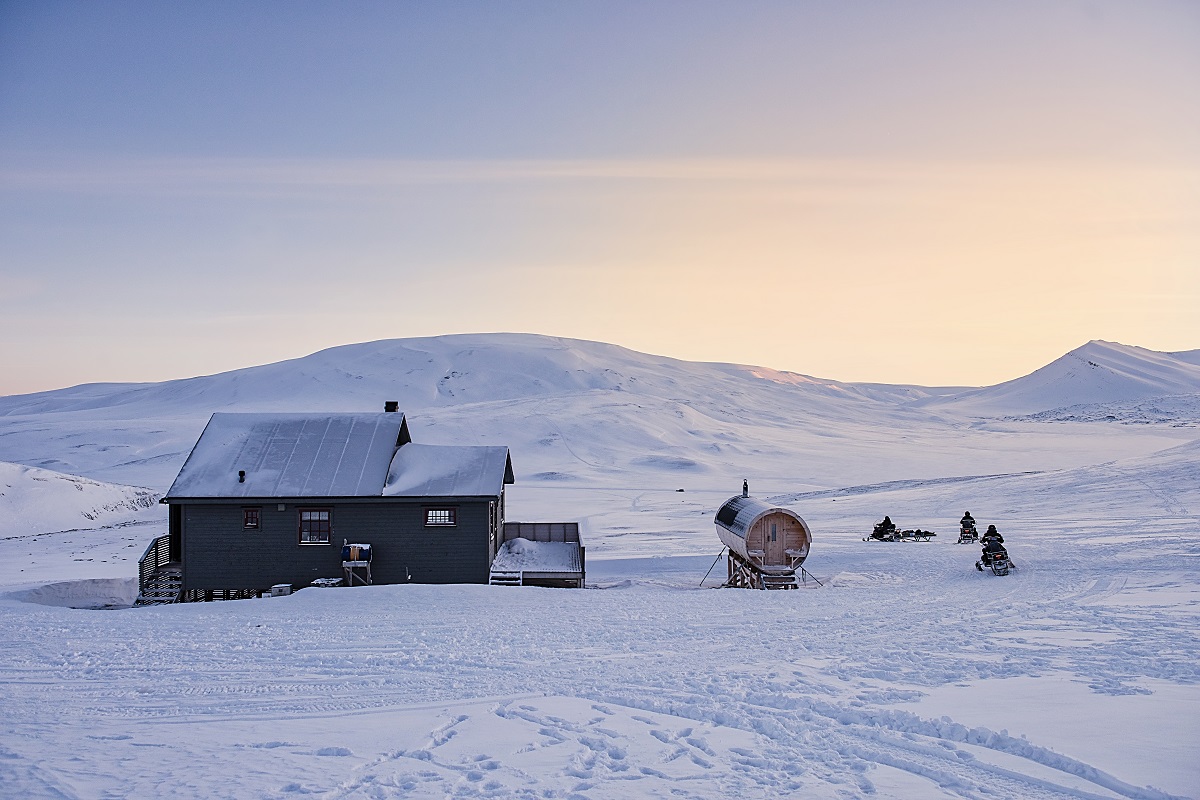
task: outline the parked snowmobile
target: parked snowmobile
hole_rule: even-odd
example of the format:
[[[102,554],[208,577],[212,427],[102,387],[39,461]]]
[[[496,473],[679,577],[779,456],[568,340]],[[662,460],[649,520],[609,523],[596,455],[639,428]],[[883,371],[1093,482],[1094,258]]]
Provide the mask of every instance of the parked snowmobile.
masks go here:
[[[902,535],[897,529],[894,523],[890,520],[890,516],[885,516],[884,520],[875,524],[872,532],[868,537],[864,537],[862,541],[868,541],[872,540],[881,541],[901,541]]]

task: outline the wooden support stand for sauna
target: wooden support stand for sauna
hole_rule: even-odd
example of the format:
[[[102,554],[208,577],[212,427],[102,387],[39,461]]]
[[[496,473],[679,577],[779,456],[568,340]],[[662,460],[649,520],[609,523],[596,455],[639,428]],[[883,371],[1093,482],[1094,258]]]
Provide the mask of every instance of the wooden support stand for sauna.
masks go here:
[[[718,536],[728,549],[728,578],[725,585],[730,587],[764,589],[787,589],[800,588],[797,572],[806,577],[802,565],[811,547],[811,532],[803,519],[791,511],[742,494],[729,499],[719,510],[715,520]]]

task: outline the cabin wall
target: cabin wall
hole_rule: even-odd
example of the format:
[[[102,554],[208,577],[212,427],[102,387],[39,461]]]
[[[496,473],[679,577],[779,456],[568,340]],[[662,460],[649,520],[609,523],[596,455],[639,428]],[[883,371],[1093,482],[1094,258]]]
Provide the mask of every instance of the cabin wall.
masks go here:
[[[489,524],[489,505],[500,498],[471,498],[401,499],[378,502],[338,501],[315,498],[302,503],[284,502],[284,511],[278,511],[278,501],[180,504],[185,589],[266,589],[281,582],[303,587],[318,577],[342,577],[341,548],[344,540],[373,545],[372,575],[374,583],[487,583],[494,550]],[[332,509],[332,531],[329,544],[299,544],[299,509],[316,507]],[[425,508],[449,506],[456,507],[456,526],[425,526]],[[243,530],[243,508],[261,508],[258,530]]]
[[[762,520],[760,520],[748,528],[745,539],[747,550],[763,550],[763,529]]]
[[[789,517],[785,517],[781,522],[784,531],[786,548],[787,550],[800,551],[806,555],[811,545],[810,537],[808,533],[800,523]]]

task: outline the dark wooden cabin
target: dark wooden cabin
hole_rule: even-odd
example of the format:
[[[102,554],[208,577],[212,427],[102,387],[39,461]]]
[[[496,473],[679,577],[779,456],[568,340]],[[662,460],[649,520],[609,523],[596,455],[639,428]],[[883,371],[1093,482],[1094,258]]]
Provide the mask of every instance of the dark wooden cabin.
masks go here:
[[[507,446],[437,446],[412,443],[404,414],[396,411],[374,414],[213,414],[163,502],[170,506],[168,542],[150,545],[160,551],[153,570],[143,565],[143,585],[149,571],[175,571],[178,575],[178,599],[195,600],[259,595],[282,583],[304,588],[316,580],[343,576],[342,547],[345,542],[370,544],[373,583],[487,583],[504,521],[504,487],[515,482]]]

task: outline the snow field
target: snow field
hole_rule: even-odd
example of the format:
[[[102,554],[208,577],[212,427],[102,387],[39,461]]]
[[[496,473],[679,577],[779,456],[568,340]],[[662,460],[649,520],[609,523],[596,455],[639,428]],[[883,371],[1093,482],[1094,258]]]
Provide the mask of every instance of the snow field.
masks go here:
[[[1193,757],[1200,678],[1200,593],[1193,570],[1200,544],[1182,525],[1075,520],[1011,520],[1006,528],[1018,571],[1003,579],[973,570],[977,549],[944,539],[926,543],[862,543],[859,530],[817,529],[810,567],[826,588],[771,593],[695,588],[719,546],[710,532],[705,555],[590,559],[589,583],[610,588],[579,591],[477,586],[407,586],[304,590],[289,597],[103,612],[3,601],[6,624],[0,671],[7,685],[0,776],[34,796],[102,797],[108,790],[132,795],[286,797],[302,792],[332,797],[856,797],[1194,797],[1200,774]]]
[[[585,342],[510,334],[357,344],[274,365],[166,384],[92,386],[0,400],[0,458],[10,462],[0,506],[0,797],[637,798],[1200,798],[1200,442],[1196,441],[1197,353],[1166,354],[1094,341],[1027,377],[978,391],[844,384],[758,368],[680,362]],[[508,493],[509,520],[581,520],[587,548],[588,591],[474,586],[405,586],[303,590],[289,597],[123,610],[132,597],[137,557],[166,527],[164,510],[121,482],[166,489],[211,411],[375,411],[383,399],[399,399],[418,442],[510,446],[518,482]],[[824,587],[771,593],[699,588],[720,549],[711,519],[745,477],[754,494],[795,509],[815,531],[808,568]],[[974,570],[978,547],[955,545],[957,520],[966,509],[1001,528],[1018,569],[1005,578]],[[932,542],[862,542],[885,512],[901,527],[937,530]],[[722,559],[702,585],[714,588],[725,576]],[[88,477],[34,473],[34,465]]]

